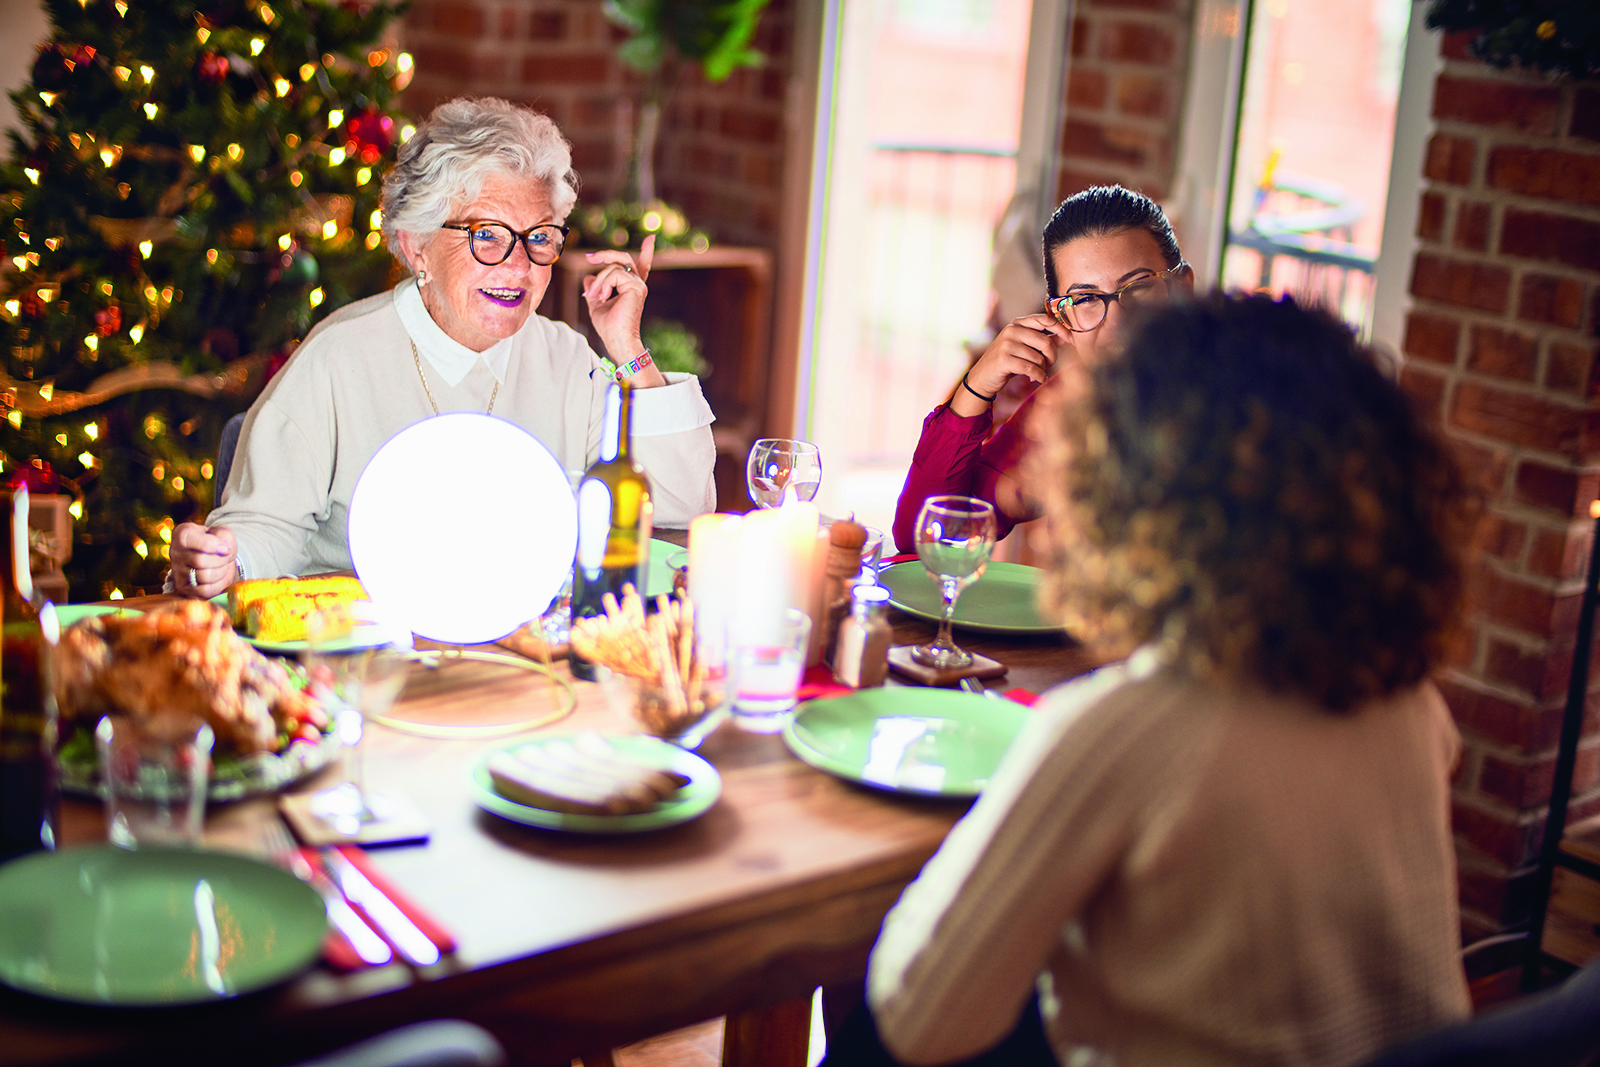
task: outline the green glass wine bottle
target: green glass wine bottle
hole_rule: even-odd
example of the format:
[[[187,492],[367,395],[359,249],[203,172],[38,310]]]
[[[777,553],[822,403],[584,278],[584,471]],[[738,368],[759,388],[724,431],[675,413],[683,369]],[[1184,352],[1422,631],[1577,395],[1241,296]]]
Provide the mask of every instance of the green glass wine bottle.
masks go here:
[[[586,472],[577,490],[578,538],[572,601],[573,620],[605,614],[603,599],[606,592],[621,599],[624,585],[632,584],[644,595],[653,518],[650,481],[643,468],[632,459],[630,448],[633,387],[624,380],[613,384],[607,397],[606,418],[598,459]],[[594,680],[594,665],[572,649],[568,660],[575,678]]]
[[[28,490],[19,485],[11,498],[4,551],[0,564],[0,711],[0,862],[29,852],[56,847],[58,808],[54,757],[57,723],[56,704],[51,678],[51,656],[59,631],[52,606],[35,596],[28,537]]]

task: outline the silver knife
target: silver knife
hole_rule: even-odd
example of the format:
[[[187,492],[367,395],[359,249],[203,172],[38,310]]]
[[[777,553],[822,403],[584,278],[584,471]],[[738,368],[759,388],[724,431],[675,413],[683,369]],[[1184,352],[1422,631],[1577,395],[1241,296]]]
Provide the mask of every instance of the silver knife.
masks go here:
[[[273,857],[297,877],[311,885],[323,899],[329,920],[349,944],[363,962],[373,966],[385,965],[393,960],[393,953],[388,944],[349,905],[320,866],[313,866],[287,837],[287,832],[280,823],[275,826],[283,841],[273,849]]]
[[[322,894],[330,920],[350,944],[360,959],[371,966],[380,966],[389,963],[393,957],[389,944],[372,929],[351,907],[321,872],[311,883]]]
[[[338,851],[329,849],[322,853],[323,865],[350,903],[359,906],[378,931],[394,945],[404,959],[417,966],[429,966],[440,961],[440,952],[434,942],[353,864]]]

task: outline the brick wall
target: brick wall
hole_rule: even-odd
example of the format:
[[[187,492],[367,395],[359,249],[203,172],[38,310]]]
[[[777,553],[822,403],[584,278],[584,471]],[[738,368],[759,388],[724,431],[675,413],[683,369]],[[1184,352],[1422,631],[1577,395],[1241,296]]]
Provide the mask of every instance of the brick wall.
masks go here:
[[[440,101],[463,94],[500,96],[537,107],[549,114],[572,142],[584,201],[603,200],[614,193],[621,176],[619,125],[625,129],[626,105],[637,89],[637,76],[617,61],[614,47],[624,36],[607,21],[595,0],[419,0],[405,18],[405,41],[416,60],[417,73],[403,100],[409,109],[423,115]],[[784,100],[790,71],[793,0],[771,0],[754,43],[771,57],[765,68],[737,72],[721,84],[708,84],[695,72],[683,78],[663,118],[656,176],[659,195],[685,208],[692,220],[723,242],[773,247],[777,239],[785,136]]]
[[[1596,378],[1596,328],[1600,313],[1600,82],[1553,82],[1535,75],[1495,71],[1467,57],[1461,38],[1447,38],[1433,106],[1438,128],[1426,151],[1417,254],[1410,287],[1414,300],[1405,335],[1405,386],[1445,428],[1482,482],[1488,505],[1480,556],[1473,564],[1473,607],[1443,685],[1468,747],[1454,790],[1463,902],[1468,936],[1501,928],[1525,914],[1524,888],[1539,846],[1589,544],[1588,504],[1600,493],[1600,391]],[[1600,733],[1592,728],[1578,759],[1573,818],[1600,813]]]
[[[1193,14],[1192,0],[1079,0],[1071,29],[1069,66],[1061,138],[1057,188],[1059,200],[1094,184],[1117,182],[1162,201],[1168,196],[1173,181]]]

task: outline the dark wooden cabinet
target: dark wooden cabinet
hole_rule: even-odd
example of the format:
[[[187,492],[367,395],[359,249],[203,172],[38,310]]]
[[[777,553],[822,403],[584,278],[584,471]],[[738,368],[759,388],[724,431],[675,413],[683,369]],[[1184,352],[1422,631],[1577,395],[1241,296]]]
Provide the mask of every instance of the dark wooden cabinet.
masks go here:
[[[770,377],[773,253],[763,248],[714,246],[703,252],[677,248],[656,253],[650,275],[646,318],[679,321],[700,338],[702,353],[712,367],[702,384],[717,421],[713,429],[718,452],[717,477],[719,508],[743,512],[751,506],[744,487],[743,464],[752,442],[761,435],[767,416]],[[558,319],[588,334],[591,344],[597,345],[582,296],[583,279],[599,269],[575,248],[558,260],[553,284],[539,310],[548,317]]]

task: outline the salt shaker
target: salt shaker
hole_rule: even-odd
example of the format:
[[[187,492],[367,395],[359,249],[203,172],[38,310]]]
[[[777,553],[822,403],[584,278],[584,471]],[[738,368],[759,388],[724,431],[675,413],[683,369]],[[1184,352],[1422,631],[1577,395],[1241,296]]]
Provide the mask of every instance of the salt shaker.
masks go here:
[[[891,596],[889,589],[873,584],[855,586],[852,591],[850,614],[840,624],[834,658],[835,676],[839,682],[857,688],[881,686],[888,674],[887,656],[892,636],[892,630],[881,609]]]

